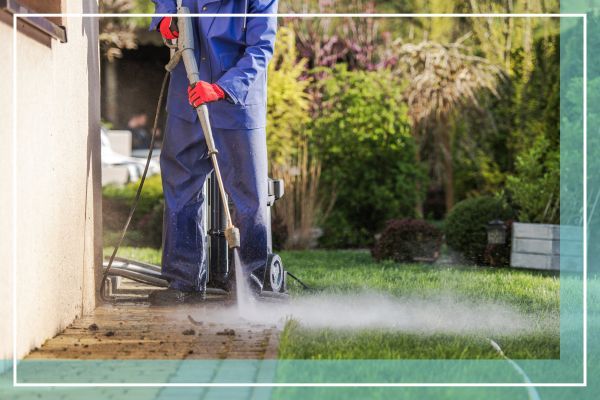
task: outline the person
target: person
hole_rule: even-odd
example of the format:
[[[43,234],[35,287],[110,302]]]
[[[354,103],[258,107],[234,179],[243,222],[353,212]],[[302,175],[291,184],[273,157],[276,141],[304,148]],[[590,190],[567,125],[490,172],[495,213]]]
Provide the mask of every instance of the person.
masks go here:
[[[193,18],[195,50],[201,80],[193,87],[189,86],[183,62],[172,71],[167,100],[167,122],[160,162],[165,203],[163,235],[162,273],[170,282],[168,290],[153,292],[150,298],[154,304],[189,303],[203,300],[208,277],[202,207],[205,201],[202,188],[213,167],[207,152],[207,148],[195,107],[207,103],[220,166],[226,191],[233,206],[233,221],[240,231],[240,254],[245,276],[255,291],[260,291],[267,260],[267,188],[268,182],[266,140],[267,67],[273,53],[277,26],[276,16],[278,0],[182,0],[191,13],[226,14],[244,14],[244,17],[216,16]],[[165,39],[172,40],[178,37],[176,17],[154,17],[150,30],[158,30]],[[176,0],[154,0],[156,14],[173,14],[177,12]]]
[[[151,141],[151,136],[147,129],[147,114],[144,112],[138,112],[131,116],[128,122],[128,128],[132,134],[132,150],[149,149]]]

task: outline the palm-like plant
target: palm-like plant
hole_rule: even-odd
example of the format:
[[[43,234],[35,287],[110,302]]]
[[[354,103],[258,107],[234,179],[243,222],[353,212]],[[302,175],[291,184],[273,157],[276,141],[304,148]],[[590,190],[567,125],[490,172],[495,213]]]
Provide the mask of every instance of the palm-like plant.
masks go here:
[[[451,119],[456,111],[467,106],[478,107],[478,93],[484,89],[497,95],[496,88],[498,80],[502,75],[501,69],[483,58],[472,55],[467,47],[462,44],[466,36],[454,43],[445,45],[427,40],[417,44],[397,43],[399,56],[398,66],[407,79],[408,83],[404,95],[409,108],[408,112],[420,151],[427,147],[432,163],[432,173],[444,186],[446,209],[451,209],[454,203],[452,152],[452,141],[450,125]]]

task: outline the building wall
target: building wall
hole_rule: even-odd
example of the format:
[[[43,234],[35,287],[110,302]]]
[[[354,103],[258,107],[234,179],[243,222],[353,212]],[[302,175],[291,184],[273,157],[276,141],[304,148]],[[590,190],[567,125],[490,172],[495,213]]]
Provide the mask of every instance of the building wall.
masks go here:
[[[10,99],[11,93],[9,89],[11,84],[12,62],[0,62],[0,75],[2,79],[2,90],[0,90],[0,144],[0,194],[0,231],[0,270],[4,278],[0,282],[0,322],[0,373],[9,366],[10,348],[10,343],[12,339],[10,322],[12,318],[11,297],[12,274],[10,272],[10,265],[12,265],[12,254],[11,250],[13,240],[11,232],[11,213],[10,209],[11,199],[11,167],[13,158],[10,150],[12,146],[11,129],[12,118],[10,112]],[[9,26],[0,22],[0,40],[7,44],[0,46],[0,59],[5,60],[11,60],[12,49],[8,41],[11,30]]]
[[[101,219],[100,136],[99,132],[100,106],[98,35],[97,19],[78,18],[64,18],[68,39],[67,43],[44,39],[31,34],[18,33],[16,50],[12,48],[12,26],[4,22],[0,22],[0,70],[2,89],[0,93],[0,224],[0,309],[0,360],[12,359],[12,264],[16,261],[17,333],[17,357],[21,357],[64,328],[75,319],[95,307],[95,289],[101,270]],[[16,154],[12,154],[12,58],[14,54],[17,58],[17,115]],[[98,12],[94,1],[79,2],[63,1],[63,13]],[[15,183],[12,167],[14,160],[17,166]],[[12,218],[16,208],[16,236]],[[12,258],[12,247],[16,245],[16,259]]]

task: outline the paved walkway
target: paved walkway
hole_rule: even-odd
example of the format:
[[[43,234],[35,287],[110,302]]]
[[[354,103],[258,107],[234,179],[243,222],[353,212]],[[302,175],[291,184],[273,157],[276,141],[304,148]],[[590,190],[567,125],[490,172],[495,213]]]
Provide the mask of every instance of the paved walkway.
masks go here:
[[[97,308],[93,314],[76,320],[60,334],[44,343],[42,347],[33,351],[27,359],[63,359],[124,360],[169,359],[179,360],[188,359],[250,359],[259,360],[277,358],[278,327],[245,322],[241,317],[237,322],[232,316],[236,313],[235,304],[224,304],[220,301],[208,301],[206,304],[182,307],[152,307],[145,303],[137,303],[133,302],[115,305],[103,305]],[[229,317],[221,322],[219,316],[222,310]]]
[[[153,307],[146,302],[147,287],[127,281],[121,286],[119,301],[99,306],[92,314],[76,320],[62,332],[31,352],[18,366],[18,383],[134,384],[187,384],[266,383],[275,381],[279,330],[277,326],[250,322],[241,317],[236,304],[217,296],[209,296],[206,302],[195,306]],[[12,370],[0,376],[0,399],[82,399],[130,398],[141,399],[197,399],[201,400],[222,399],[270,399],[273,391],[268,387],[173,387],[125,388],[117,387],[85,388],[12,388]]]

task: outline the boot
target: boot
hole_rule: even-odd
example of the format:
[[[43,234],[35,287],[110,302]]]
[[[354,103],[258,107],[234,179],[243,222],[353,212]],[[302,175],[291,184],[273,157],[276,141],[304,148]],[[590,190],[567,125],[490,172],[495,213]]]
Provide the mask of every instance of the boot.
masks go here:
[[[169,288],[165,290],[158,290],[150,293],[149,300],[152,305],[159,306],[164,306],[188,304],[195,304],[205,300],[205,292],[191,291],[182,291],[177,289]]]

